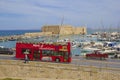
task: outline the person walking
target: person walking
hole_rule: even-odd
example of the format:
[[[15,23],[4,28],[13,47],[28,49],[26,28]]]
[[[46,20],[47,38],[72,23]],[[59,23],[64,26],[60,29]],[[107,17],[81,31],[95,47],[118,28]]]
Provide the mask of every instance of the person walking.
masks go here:
[[[23,63],[28,63],[29,59],[28,61],[28,56],[29,55],[25,54],[25,62]]]
[[[28,63],[29,59],[28,58],[29,51],[27,49],[24,53],[25,55],[25,59],[24,63]]]

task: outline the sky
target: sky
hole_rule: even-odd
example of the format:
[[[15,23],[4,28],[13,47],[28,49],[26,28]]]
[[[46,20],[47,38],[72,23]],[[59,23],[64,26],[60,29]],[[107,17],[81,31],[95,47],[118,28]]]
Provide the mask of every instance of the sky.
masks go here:
[[[77,27],[81,26],[85,26],[89,28],[107,28],[112,27],[112,28],[116,27],[119,28],[120,26],[120,0],[0,0],[0,30],[7,30],[12,29],[16,30],[32,29],[41,29],[42,26],[47,25],[60,25],[63,20],[63,24],[67,25],[71,25]]]

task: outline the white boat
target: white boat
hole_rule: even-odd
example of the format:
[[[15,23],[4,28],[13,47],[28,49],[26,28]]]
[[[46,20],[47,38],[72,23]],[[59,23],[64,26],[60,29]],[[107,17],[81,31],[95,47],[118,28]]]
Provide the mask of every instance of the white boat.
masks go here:
[[[120,53],[120,44],[115,46],[114,45],[115,50],[119,53]]]
[[[73,48],[74,48],[78,47],[79,43],[78,41],[73,41],[69,39],[66,38],[64,39],[57,40],[57,42],[71,42],[72,49]]]
[[[105,47],[113,47],[117,45],[117,43],[115,42],[106,42],[102,45]]]
[[[70,42],[70,39],[64,38],[66,39],[60,39],[56,41],[58,42]]]
[[[0,46],[0,48],[4,48],[4,46]]]

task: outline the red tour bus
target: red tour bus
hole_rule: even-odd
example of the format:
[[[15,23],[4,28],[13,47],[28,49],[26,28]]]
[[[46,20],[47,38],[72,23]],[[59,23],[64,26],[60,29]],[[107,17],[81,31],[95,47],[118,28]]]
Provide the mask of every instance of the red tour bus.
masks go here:
[[[23,42],[17,42],[16,45],[16,58],[20,59],[24,59],[25,57],[26,52],[29,58],[29,60],[37,60],[44,61],[59,62],[71,62],[71,49],[70,42],[66,43],[54,43],[50,44],[41,42],[37,43]]]

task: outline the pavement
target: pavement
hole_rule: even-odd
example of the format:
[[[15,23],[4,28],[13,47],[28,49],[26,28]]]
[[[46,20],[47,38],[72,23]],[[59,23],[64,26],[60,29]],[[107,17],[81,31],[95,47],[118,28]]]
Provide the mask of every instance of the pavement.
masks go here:
[[[89,59],[84,58],[86,57],[80,56],[72,56],[72,62],[69,64],[73,64],[79,66],[93,66],[103,68],[105,67],[106,69],[106,67],[111,68],[116,68],[120,69],[120,59],[111,59],[109,58],[105,60],[101,60]],[[3,60],[17,60],[15,57],[15,55],[6,55],[0,54],[0,59]]]

